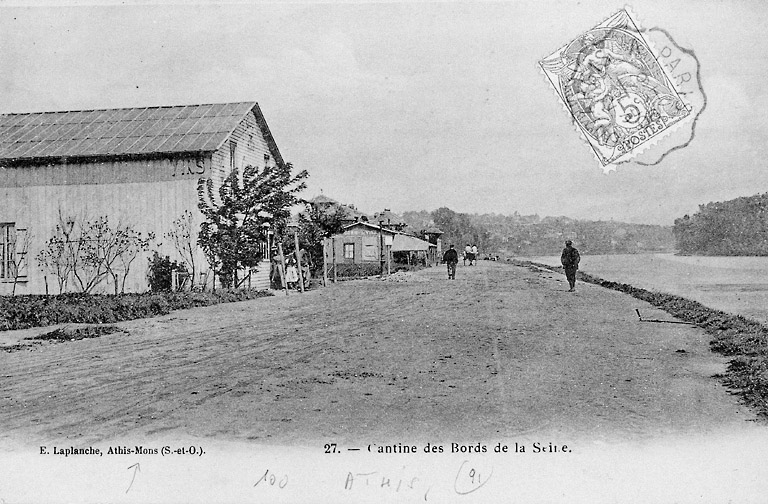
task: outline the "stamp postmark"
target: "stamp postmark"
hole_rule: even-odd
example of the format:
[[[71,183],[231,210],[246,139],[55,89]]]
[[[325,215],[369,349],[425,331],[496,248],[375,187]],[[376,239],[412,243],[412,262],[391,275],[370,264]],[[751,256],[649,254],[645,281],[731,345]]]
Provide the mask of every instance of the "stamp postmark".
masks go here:
[[[604,168],[627,161],[670,132],[672,127],[692,114],[694,108],[684,100],[648,43],[626,10],[622,10],[581,35],[538,63]]]

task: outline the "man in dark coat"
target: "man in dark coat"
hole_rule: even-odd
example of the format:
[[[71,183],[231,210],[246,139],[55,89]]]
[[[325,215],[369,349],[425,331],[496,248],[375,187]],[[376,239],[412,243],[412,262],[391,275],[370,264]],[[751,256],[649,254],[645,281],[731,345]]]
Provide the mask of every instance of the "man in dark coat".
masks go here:
[[[458,252],[454,249],[454,245],[450,245],[449,249],[444,253],[443,258],[443,262],[447,263],[448,275],[448,279],[455,279],[456,268],[458,261]]]
[[[563,266],[570,288],[568,292],[575,292],[576,273],[580,260],[580,256],[578,250],[572,246],[572,240],[566,240],[565,245],[566,245],[561,254],[561,263]]]

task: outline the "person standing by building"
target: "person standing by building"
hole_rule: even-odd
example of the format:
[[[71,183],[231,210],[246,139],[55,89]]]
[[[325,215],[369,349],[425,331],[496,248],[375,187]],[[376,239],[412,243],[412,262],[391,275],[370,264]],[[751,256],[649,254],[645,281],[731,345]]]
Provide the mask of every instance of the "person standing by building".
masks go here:
[[[311,270],[312,264],[312,260],[311,256],[307,250],[301,247],[298,254],[298,258],[297,262],[298,266],[301,270],[305,289],[309,289],[310,285]],[[297,254],[294,252],[294,257]]]
[[[299,277],[295,259],[291,257],[286,268],[286,272],[285,279],[288,289],[297,289]]]
[[[456,268],[458,261],[458,254],[453,245],[451,244],[448,250],[444,253],[443,257],[443,261],[447,264],[448,275],[448,279],[455,279]]]
[[[565,240],[565,247],[562,252],[561,257],[561,263],[564,269],[570,287],[568,292],[575,292],[576,273],[580,260],[580,256],[578,250],[572,246],[572,240]]]
[[[270,279],[272,289],[280,289],[284,288],[284,281],[282,269],[284,257],[278,253],[277,247],[272,247],[272,253]]]

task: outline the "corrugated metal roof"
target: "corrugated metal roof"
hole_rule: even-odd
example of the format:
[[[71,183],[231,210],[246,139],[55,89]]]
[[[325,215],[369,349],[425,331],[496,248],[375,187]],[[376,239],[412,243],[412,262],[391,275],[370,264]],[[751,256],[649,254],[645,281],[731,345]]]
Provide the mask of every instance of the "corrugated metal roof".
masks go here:
[[[226,139],[249,112],[255,109],[260,117],[256,102],[234,103],[73,111],[0,115],[0,161],[51,158],[147,155],[158,153],[202,152],[216,150]]]

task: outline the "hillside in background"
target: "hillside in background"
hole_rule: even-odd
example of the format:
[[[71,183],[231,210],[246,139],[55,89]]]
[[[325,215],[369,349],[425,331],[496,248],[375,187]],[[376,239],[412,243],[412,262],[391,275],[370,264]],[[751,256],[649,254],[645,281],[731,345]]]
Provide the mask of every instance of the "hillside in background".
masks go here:
[[[768,193],[746,197],[742,197],[722,202],[711,202],[705,205],[700,205],[698,212],[675,220],[673,230],[678,250],[683,254],[696,255],[725,255],[768,256]]]
[[[671,226],[633,224],[611,221],[592,221],[572,219],[567,217],[541,217],[534,215],[465,214],[455,212],[447,208],[441,208],[432,212],[422,211],[404,212],[403,218],[411,230],[423,230],[433,223],[445,233],[442,240],[445,245],[452,243],[461,249],[466,243],[476,244],[482,253],[495,253],[526,256],[560,254],[565,239],[572,239],[576,247],[584,254],[615,254],[665,251],[670,252],[674,250],[675,241]]]

